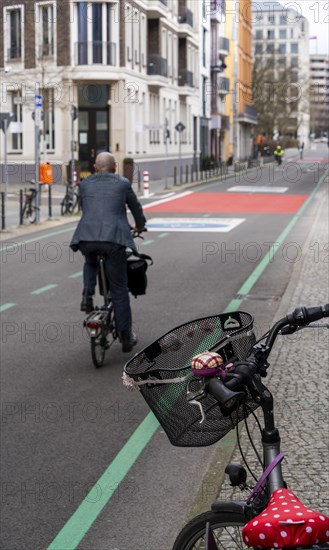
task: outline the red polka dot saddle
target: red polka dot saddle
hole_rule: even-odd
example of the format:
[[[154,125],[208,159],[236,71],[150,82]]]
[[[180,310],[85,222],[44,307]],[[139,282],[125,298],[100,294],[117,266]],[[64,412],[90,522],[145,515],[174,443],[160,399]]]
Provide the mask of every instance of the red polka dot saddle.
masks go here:
[[[291,490],[281,488],[274,491],[271,496],[269,503],[263,512],[248,522],[244,527],[242,533],[244,542],[247,546],[265,548],[290,548],[311,546],[317,544],[321,544],[329,541],[329,517],[310,509],[301,502]]]

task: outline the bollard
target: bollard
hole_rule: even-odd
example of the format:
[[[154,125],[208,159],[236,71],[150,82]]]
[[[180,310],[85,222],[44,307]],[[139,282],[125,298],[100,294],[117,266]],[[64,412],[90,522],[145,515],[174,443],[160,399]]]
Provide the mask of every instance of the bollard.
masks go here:
[[[21,188],[20,191],[19,196],[20,194],[19,201],[19,224],[22,225],[23,225],[23,191]]]
[[[183,168],[184,167],[180,166],[180,184],[184,183],[183,182]]]
[[[189,174],[189,170],[188,165],[186,165],[185,170],[185,183],[188,183]]]
[[[4,230],[5,230],[5,192],[1,192],[1,229]]]
[[[148,196],[149,198],[149,173],[148,171],[144,171],[143,174],[143,187],[144,193],[143,191],[143,196],[147,198]]]
[[[174,170],[174,184],[176,187],[177,183],[177,168],[175,165]]]
[[[50,219],[52,216],[52,204],[51,189],[51,185],[49,185],[48,188],[48,215]]]

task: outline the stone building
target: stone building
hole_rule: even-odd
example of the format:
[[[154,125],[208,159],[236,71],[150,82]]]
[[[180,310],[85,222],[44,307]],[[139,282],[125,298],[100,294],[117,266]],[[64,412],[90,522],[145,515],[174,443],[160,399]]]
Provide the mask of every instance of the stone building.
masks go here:
[[[310,56],[310,126],[312,138],[326,138],[327,142],[329,139],[329,56],[324,54],[314,54]]]
[[[0,27],[4,38],[0,42],[1,92],[1,112],[13,114],[7,135],[7,147],[9,180],[32,180],[35,155],[35,95],[42,95],[42,115],[40,145],[40,160],[63,166],[74,156],[79,163],[82,176],[92,171],[96,153],[108,149],[115,154],[121,172],[124,159],[132,158],[140,171],[149,170],[152,179],[171,175],[176,166],[200,167],[203,158],[213,153],[216,160],[226,160],[219,145],[226,135],[224,108],[212,110],[211,76],[228,53],[218,15],[224,13],[225,0],[104,0],[91,2],[84,0],[3,0],[0,15]],[[228,92],[224,76],[217,73],[215,85],[219,98]],[[4,134],[0,132],[0,151],[4,150]],[[216,35],[222,31],[221,41]],[[224,86],[217,81],[224,78]]]

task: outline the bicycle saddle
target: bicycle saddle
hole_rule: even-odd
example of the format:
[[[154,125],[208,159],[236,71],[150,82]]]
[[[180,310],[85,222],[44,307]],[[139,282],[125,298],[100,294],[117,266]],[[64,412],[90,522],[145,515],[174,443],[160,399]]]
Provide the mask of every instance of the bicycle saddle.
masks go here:
[[[302,503],[291,490],[282,488],[274,491],[266,508],[262,513],[255,517],[246,524],[242,531],[243,540],[247,546],[265,548],[274,548],[309,547],[316,544],[321,544],[329,541],[329,517],[314,511],[309,508]]]

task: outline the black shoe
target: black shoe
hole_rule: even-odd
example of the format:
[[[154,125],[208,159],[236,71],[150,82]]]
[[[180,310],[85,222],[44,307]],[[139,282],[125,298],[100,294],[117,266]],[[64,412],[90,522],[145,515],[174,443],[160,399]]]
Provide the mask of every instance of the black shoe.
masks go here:
[[[122,351],[125,352],[130,352],[137,343],[137,338],[136,334],[132,331],[122,331],[120,334],[120,340],[122,344]]]
[[[94,309],[93,299],[91,293],[86,290],[84,290],[82,296],[82,300],[80,308],[81,310],[87,313],[91,313]]]

